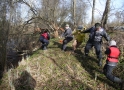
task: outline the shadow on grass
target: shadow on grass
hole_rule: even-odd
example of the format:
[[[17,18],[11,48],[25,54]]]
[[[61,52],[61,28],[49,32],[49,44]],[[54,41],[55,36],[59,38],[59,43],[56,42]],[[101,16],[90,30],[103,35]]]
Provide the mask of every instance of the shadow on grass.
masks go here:
[[[30,75],[30,72],[29,74],[26,70],[22,72],[20,78],[17,79],[13,81],[15,89],[16,90],[34,90],[35,86],[36,86],[36,82],[34,78]]]
[[[118,85],[116,85],[112,82],[107,79],[104,75],[103,72],[103,68],[98,66],[98,60],[96,58],[89,56],[85,57],[84,53],[81,52],[81,50],[77,50],[76,53],[77,54],[74,54],[77,59],[81,64],[84,69],[89,73],[92,79],[95,79],[96,77],[96,73],[98,76],[97,75],[97,80],[98,80],[105,83],[110,86],[114,88],[116,89],[114,90],[118,89]],[[102,77],[104,78],[99,78]]]

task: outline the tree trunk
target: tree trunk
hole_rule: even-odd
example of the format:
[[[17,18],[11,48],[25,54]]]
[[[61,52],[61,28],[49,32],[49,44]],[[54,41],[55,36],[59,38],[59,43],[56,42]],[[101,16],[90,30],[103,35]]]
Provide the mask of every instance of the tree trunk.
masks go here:
[[[7,28],[5,27],[7,27],[6,22],[6,16],[5,18],[6,14],[6,8],[7,7],[3,7],[3,8],[4,11],[3,11],[2,15],[2,21],[0,23],[0,80],[2,78],[4,70],[5,70],[6,60],[6,45],[7,41],[6,36],[6,32]]]
[[[76,7],[76,0],[73,0],[73,14],[74,26],[74,31],[76,28],[76,17],[75,19],[76,15],[75,17]]]
[[[10,26],[10,22],[7,18],[7,13],[8,11],[7,10],[8,6],[7,8],[8,3],[5,3],[8,1],[6,0],[2,2],[4,3],[2,7],[1,5],[2,10],[0,18],[1,19],[0,22],[0,80],[2,78],[3,74],[6,69],[6,62],[7,56],[6,58],[7,52],[6,53],[7,46],[6,48],[7,44],[8,36]],[[10,16],[11,18],[11,15]]]
[[[58,38],[58,31],[56,30],[55,29],[54,34],[55,38]]]
[[[94,24],[94,16],[95,4],[96,0],[93,0],[93,4],[92,11],[92,17],[91,26],[95,25]]]
[[[102,17],[101,24],[103,28],[107,29],[106,24],[107,24],[108,16],[108,15],[110,11],[110,4],[111,0],[107,0],[106,2],[106,6]]]
[[[53,26],[54,33],[54,37],[57,38],[59,37],[58,34],[59,36],[58,31],[58,26],[55,22],[51,22],[52,28]]]

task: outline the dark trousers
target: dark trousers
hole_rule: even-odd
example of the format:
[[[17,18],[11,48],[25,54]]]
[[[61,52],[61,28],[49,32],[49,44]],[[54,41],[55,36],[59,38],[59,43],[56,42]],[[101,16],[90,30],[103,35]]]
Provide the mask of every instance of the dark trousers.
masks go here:
[[[66,49],[67,44],[74,39],[72,38],[74,37],[68,37],[63,40],[62,49],[63,50],[65,51]]]
[[[87,55],[88,55],[90,49],[94,46],[96,54],[98,59],[101,60],[102,58],[101,46],[101,42],[94,42],[88,41],[85,47],[85,51],[84,51],[86,56]]]
[[[42,44],[41,48],[44,50],[46,49],[49,43],[49,40],[48,40],[41,36],[40,39],[40,41]]]
[[[123,81],[121,79],[117,77],[112,74],[113,73],[113,69],[117,66],[112,66],[105,64],[104,68],[103,69],[104,73],[107,78],[113,82],[120,83]]]

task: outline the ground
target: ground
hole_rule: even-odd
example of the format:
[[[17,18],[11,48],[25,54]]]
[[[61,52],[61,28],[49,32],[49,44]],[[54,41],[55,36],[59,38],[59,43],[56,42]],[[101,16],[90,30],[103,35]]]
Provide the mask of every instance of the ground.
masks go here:
[[[84,43],[80,46],[76,52],[77,53],[72,53],[72,48],[71,46],[72,42],[69,43],[67,48],[68,48],[66,52],[62,51],[61,50],[61,44],[58,39],[53,39],[50,41],[50,45],[49,45],[47,50],[44,50],[44,51],[40,49],[36,51],[31,55],[28,55],[26,59],[24,61],[24,59],[20,62],[18,67],[14,69],[10,69],[7,73],[6,72],[3,78],[0,82],[0,90],[119,90],[119,85],[111,82],[104,76],[102,69],[104,65],[101,67],[98,66],[98,60],[97,60],[93,49],[92,51],[91,49],[89,57],[84,57],[84,53],[83,49],[85,45],[85,43]],[[123,71],[122,73],[124,67],[120,67],[122,68],[117,68],[118,71],[120,70],[120,73],[118,74],[117,75],[122,78],[124,78],[123,75]],[[105,61],[106,57],[104,56],[103,61],[105,65]],[[117,72],[117,71],[115,71],[115,75]]]

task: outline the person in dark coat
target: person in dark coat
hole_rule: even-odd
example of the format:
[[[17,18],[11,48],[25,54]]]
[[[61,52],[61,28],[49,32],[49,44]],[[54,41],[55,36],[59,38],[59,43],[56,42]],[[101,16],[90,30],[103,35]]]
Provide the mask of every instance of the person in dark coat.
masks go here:
[[[94,23],[96,24],[92,27],[82,32],[85,33],[90,33],[89,36],[89,41],[88,39],[87,43],[85,47],[85,51],[83,52],[85,52],[85,56],[88,56],[89,50],[94,46],[98,60],[99,60],[99,66],[102,66],[102,54],[101,50],[102,40],[103,36],[106,40],[107,41],[111,40],[110,39],[110,38],[104,29],[102,28],[100,23]]]
[[[66,51],[66,47],[69,42],[73,40],[72,30],[67,23],[65,27],[65,31],[62,36],[62,37],[66,37],[65,38],[63,41],[62,48],[60,48],[64,51]]]

